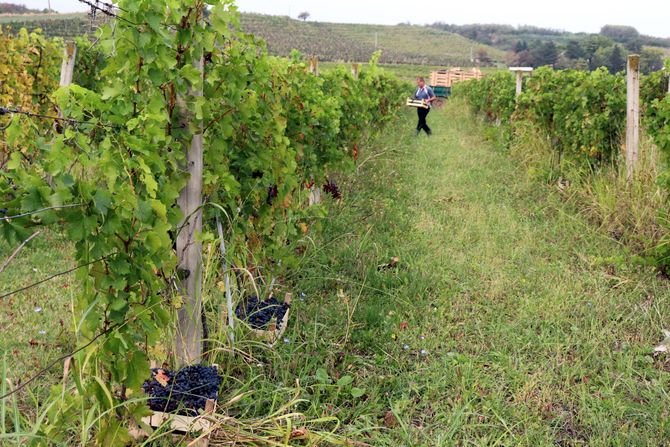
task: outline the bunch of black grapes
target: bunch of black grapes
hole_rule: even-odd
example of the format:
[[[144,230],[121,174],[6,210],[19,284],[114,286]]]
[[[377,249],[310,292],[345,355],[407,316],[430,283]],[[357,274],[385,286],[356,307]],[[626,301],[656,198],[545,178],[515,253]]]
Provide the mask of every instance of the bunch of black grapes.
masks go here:
[[[281,323],[286,313],[291,306],[286,303],[280,303],[274,296],[264,301],[260,302],[257,296],[252,296],[247,298],[246,303],[246,307],[243,307],[242,303],[238,304],[235,313],[238,318],[247,322],[253,329],[266,329],[274,316],[277,320],[277,328],[281,328]]]
[[[156,368],[152,369],[152,378],[144,382],[143,389],[149,397],[148,404],[151,410],[190,416],[198,416],[198,410],[205,409],[206,401],[210,399],[217,400],[218,390],[222,382],[222,378],[215,367],[202,365],[192,365],[175,372],[169,370]]]
[[[343,197],[341,191],[335,181],[331,179],[328,179],[326,183],[323,186],[323,190],[331,195],[334,199],[339,200]]]
[[[272,205],[275,199],[277,198],[278,194],[278,189],[277,185],[273,185],[268,188],[267,199],[266,197],[266,202],[268,205]]]

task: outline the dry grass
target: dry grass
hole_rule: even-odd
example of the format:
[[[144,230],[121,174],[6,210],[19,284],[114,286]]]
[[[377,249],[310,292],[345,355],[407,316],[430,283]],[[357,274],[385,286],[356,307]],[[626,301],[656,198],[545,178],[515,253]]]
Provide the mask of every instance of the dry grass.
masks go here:
[[[642,255],[651,255],[658,246],[670,238],[668,219],[667,192],[660,182],[664,167],[660,151],[647,136],[642,138],[638,163],[632,181],[628,182],[624,156],[623,152],[615,164],[606,165],[594,170],[583,166],[570,159],[559,159],[548,137],[528,124],[517,124],[511,146],[511,154],[524,165],[532,178],[554,184],[566,201],[575,206],[589,221],[603,232],[628,247],[635,253]]]

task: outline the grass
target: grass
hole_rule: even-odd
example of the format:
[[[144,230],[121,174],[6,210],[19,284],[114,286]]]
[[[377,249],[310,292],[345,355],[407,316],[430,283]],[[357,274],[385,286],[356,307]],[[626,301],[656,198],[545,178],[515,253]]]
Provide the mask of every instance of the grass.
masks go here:
[[[306,385],[310,411],[337,414],[349,432],[376,446],[495,445],[661,445],[670,435],[668,420],[668,361],[650,355],[668,321],[662,310],[669,306],[669,286],[652,271],[617,261],[629,255],[623,246],[595,230],[553,191],[529,178],[511,158],[482,139],[483,130],[464,117],[461,104],[453,104],[428,118],[437,136],[411,140],[411,125],[400,126],[379,145],[383,154],[365,165],[347,186],[346,202],[335,206],[317,250],[300,283],[308,298],[297,306],[288,344],[279,347],[274,363],[257,369],[259,388],[268,390],[299,378]],[[351,375],[355,387],[366,389],[363,397],[353,399],[342,390],[321,388],[324,378],[336,379]],[[398,269],[378,270],[394,255],[401,259]]]
[[[11,379],[14,384],[28,377],[46,366],[49,362],[63,354],[74,345],[71,339],[72,320],[71,303],[77,288],[73,273],[58,278],[36,287],[0,300],[0,326],[2,333],[0,340],[0,356],[7,355],[7,370],[11,372]],[[0,275],[0,296],[28,285],[75,266],[71,254],[70,245],[66,243],[56,230],[42,229],[40,234],[23,249]],[[0,263],[4,262],[16,248],[3,243],[0,247]],[[51,385],[48,380],[32,390],[42,390]],[[62,365],[54,369],[54,374],[62,371]]]
[[[318,428],[334,428],[317,418],[334,415],[340,419],[339,433],[377,447],[472,445],[570,446],[663,445],[670,437],[670,360],[650,355],[670,322],[665,312],[670,302],[670,288],[654,271],[629,263],[630,250],[593,227],[553,188],[527,175],[526,168],[483,136],[486,130],[465,114],[463,104],[448,101],[446,108],[430,113],[428,120],[436,135],[412,138],[415,116],[410,112],[360,154],[358,171],[339,180],[345,194],[343,202],[329,202],[330,216],[322,221],[303,267],[294,276],[296,300],[285,339],[272,350],[248,339],[238,339],[233,352],[221,332],[214,332],[214,359],[225,368],[224,399],[253,390],[228,410],[238,419],[266,415],[297,396],[293,410],[300,412]],[[0,278],[3,287],[9,277],[15,286],[58,262],[68,248],[55,236],[36,239]],[[24,344],[40,320],[32,306],[48,304],[18,295],[11,305],[22,314],[3,321],[3,345],[32,349]],[[56,286],[42,292],[54,307],[46,323],[56,331],[70,298]],[[32,368],[8,357],[10,376]],[[222,294],[213,290],[206,299],[221,300]],[[397,266],[384,266],[397,256]],[[14,415],[10,405],[6,410],[8,419]],[[56,355],[46,349],[38,355]]]
[[[568,157],[561,157],[559,164],[556,150],[551,147],[550,140],[531,124],[516,123],[513,132],[514,136],[511,140],[511,154],[524,165],[530,176],[540,181],[553,184],[560,190],[563,200],[572,204],[590,222],[602,232],[625,244],[632,252],[651,258],[658,255],[657,248],[669,240],[667,221],[667,193],[660,181],[664,164],[663,158],[650,137],[642,135],[638,161],[635,173],[635,182],[627,181],[626,162],[622,152],[616,163],[606,163],[600,167],[591,168]]]

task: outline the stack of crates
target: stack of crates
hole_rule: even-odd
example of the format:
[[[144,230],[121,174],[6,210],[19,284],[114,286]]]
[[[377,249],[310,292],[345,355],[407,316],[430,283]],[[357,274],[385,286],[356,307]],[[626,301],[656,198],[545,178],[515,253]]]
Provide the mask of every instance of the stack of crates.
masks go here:
[[[454,83],[460,82],[472,79],[479,79],[483,77],[482,73],[477,67],[470,70],[464,70],[458,67],[445,70],[433,71],[430,76],[430,81],[429,85],[433,88],[436,96],[443,97],[448,97],[451,92],[451,88]]]

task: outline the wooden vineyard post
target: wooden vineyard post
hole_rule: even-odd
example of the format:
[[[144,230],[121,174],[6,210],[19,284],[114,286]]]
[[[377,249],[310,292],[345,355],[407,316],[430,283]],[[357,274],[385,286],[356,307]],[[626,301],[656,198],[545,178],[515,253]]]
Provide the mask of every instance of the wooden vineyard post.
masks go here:
[[[319,72],[318,67],[319,63],[318,58],[315,56],[310,58],[310,72],[316,76],[319,76]]]
[[[72,84],[77,51],[77,47],[75,41],[67,41],[64,46],[63,59],[61,67],[60,80],[60,87],[66,87]],[[54,130],[58,133],[62,132],[61,121],[54,121],[53,126]],[[52,176],[47,173],[47,182],[52,186]],[[63,117],[61,110],[57,107],[57,114],[59,118]]]
[[[177,239],[177,253],[178,263],[177,270],[179,278],[179,292],[182,297],[183,305],[178,311],[178,322],[176,338],[176,354],[178,361],[182,364],[188,364],[198,361],[202,354],[202,342],[203,330],[201,317],[202,297],[202,247],[197,238],[202,229],[202,208],[203,144],[203,134],[199,133],[192,136],[190,144],[185,143],[186,163],[185,169],[189,175],[188,183],[181,192],[177,202],[184,216],[184,221],[180,223]],[[183,100],[179,104],[182,120],[182,129],[189,129],[189,122],[193,117]],[[203,77],[204,60],[202,58],[194,66]],[[203,96],[201,86],[199,91],[190,91],[191,96]]]
[[[524,73],[532,73],[533,69],[532,67],[510,67],[509,69],[516,74],[516,97],[518,98],[522,91],[523,87],[523,77]]]
[[[310,188],[310,192],[308,200],[309,207],[310,206],[316,205],[321,203],[321,188],[315,185]]]
[[[628,182],[632,181],[638,156],[639,142],[640,98],[639,100],[640,80],[640,73],[639,69],[640,61],[640,56],[634,54],[628,56],[627,71],[627,110],[626,133],[626,156],[627,176]]]
[[[72,83],[76,57],[77,49],[75,42],[71,41],[65,42],[64,51],[64,55],[61,68],[60,81],[60,87],[68,86]]]
[[[357,63],[353,63],[352,66],[352,74],[355,79],[358,79],[359,77],[359,71],[360,65]]]

